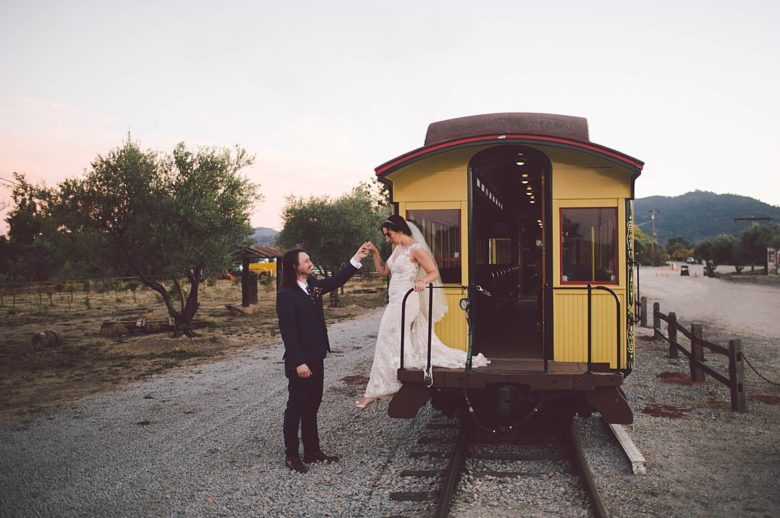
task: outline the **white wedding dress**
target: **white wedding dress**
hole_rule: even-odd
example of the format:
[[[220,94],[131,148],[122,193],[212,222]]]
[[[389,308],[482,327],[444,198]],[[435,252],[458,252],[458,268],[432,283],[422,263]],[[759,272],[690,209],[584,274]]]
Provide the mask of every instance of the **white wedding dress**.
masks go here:
[[[397,379],[397,371],[400,366],[401,319],[403,298],[413,286],[422,268],[411,257],[411,251],[417,248],[427,251],[425,247],[416,242],[408,246],[397,246],[386,262],[391,274],[388,293],[389,302],[381,320],[369,381],[364,396],[375,398],[393,394],[401,388],[401,384]],[[428,320],[427,313],[427,296],[414,291],[408,298],[406,304],[404,342],[404,367],[424,370],[427,366]],[[431,366],[451,368],[464,368],[467,357],[466,352],[449,347],[442,342],[432,329],[431,340]],[[472,356],[472,367],[480,367],[490,363],[483,355]],[[434,310],[434,320],[436,320],[436,310]]]

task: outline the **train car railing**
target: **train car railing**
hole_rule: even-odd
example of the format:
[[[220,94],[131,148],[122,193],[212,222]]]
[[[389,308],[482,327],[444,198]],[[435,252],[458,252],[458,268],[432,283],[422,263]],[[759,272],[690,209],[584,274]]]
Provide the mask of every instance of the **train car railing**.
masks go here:
[[[605,286],[594,286],[589,282],[585,287],[577,286],[554,287],[550,285],[544,286],[547,292],[545,317],[548,324],[552,321],[549,317],[552,313],[552,295],[555,290],[587,290],[587,373],[593,373],[592,348],[592,322],[593,318],[592,303],[593,290],[607,291],[615,302],[616,349],[617,369],[620,369],[622,356],[621,351],[622,346],[621,333],[621,305],[618,295],[611,289]],[[427,359],[424,380],[426,386],[432,386],[431,356],[432,350],[432,330],[433,322],[431,318],[433,301],[433,289],[442,289],[446,286],[435,286],[431,283],[425,289],[429,290],[428,302]],[[400,370],[404,369],[406,303],[409,297],[415,290],[411,287],[406,293],[402,301],[401,321]],[[543,346],[544,373],[549,372],[548,341],[552,340],[551,331],[548,327]],[[476,284],[475,291],[493,296],[490,292]],[[471,351],[467,351],[469,360],[466,367],[470,368]],[[467,287],[461,287],[464,291]]]
[[[432,326],[433,322],[431,317],[433,302],[433,288],[443,289],[445,286],[435,286],[431,283],[426,287],[429,291],[428,304],[428,315],[427,362],[423,380],[428,387],[432,386],[431,356]],[[400,369],[404,370],[404,344],[406,303],[409,296],[415,291],[414,288],[410,288],[405,295],[402,301],[401,330],[400,359]]]
[[[552,314],[552,295],[555,290],[587,290],[587,372],[592,374],[592,294],[593,290],[605,291],[611,294],[615,302],[616,310],[615,317],[616,323],[617,365],[617,369],[620,369],[621,361],[621,350],[622,346],[621,333],[621,305],[618,295],[611,289],[605,286],[593,286],[590,282],[585,286],[564,286],[554,287],[548,284],[544,287],[548,292],[546,299],[547,307],[545,312],[547,317]],[[548,372],[548,342],[552,340],[552,333],[550,328],[548,327],[545,339],[543,355],[544,359],[544,372]],[[547,318],[547,322],[552,323],[551,319]]]

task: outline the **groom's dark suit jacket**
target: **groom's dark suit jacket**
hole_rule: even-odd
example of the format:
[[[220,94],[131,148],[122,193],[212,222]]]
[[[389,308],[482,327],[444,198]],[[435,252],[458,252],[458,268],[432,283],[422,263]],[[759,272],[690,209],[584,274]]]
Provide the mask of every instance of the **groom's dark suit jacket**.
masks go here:
[[[348,281],[358,269],[349,263],[332,276],[321,280],[313,276],[309,277],[307,281],[312,293],[311,297],[296,284],[295,288],[282,287],[277,294],[276,309],[279,321],[279,326],[285,348],[285,371],[288,376],[301,364],[315,365],[322,361],[330,350],[323,310],[322,296],[338,288]]]

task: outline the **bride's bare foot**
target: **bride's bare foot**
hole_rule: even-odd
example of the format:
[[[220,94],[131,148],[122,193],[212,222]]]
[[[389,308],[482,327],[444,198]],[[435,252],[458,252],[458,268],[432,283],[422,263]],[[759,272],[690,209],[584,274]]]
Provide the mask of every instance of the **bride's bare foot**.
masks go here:
[[[379,398],[364,396],[355,402],[355,405],[357,408],[364,409],[371,404],[375,402]]]

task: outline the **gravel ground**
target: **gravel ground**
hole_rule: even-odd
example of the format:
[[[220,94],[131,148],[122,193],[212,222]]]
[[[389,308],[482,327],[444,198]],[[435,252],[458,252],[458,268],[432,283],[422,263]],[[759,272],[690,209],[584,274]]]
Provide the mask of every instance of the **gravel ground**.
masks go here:
[[[765,382],[746,366],[747,413],[730,412],[730,393],[727,387],[709,377],[703,385],[661,383],[658,374],[669,372],[688,375],[689,367],[686,358],[668,359],[668,344],[660,340],[652,340],[652,330],[639,328],[635,371],[626,379],[625,388],[636,422],[626,428],[647,461],[647,475],[634,475],[616,440],[608,434],[606,425],[596,418],[581,420],[581,429],[588,446],[588,455],[608,509],[616,516],[780,516],[780,405],[780,387]],[[730,283],[701,276],[684,277],[666,268],[642,268],[642,293],[650,304],[659,300],[662,312],[676,311],[679,321],[688,326],[693,322],[703,323],[704,338],[726,346],[730,338],[741,337],[745,354],[766,378],[780,383],[780,320],[776,317],[780,304],[780,289],[776,287]],[[680,417],[655,417],[642,411],[653,405],[667,405],[669,410],[680,409]],[[706,353],[707,362],[725,374],[727,364],[717,356]]]
[[[292,474],[284,465],[281,427],[287,385],[280,361],[283,349],[281,344],[190,370],[167,373],[116,392],[87,398],[66,410],[50,414],[23,428],[0,428],[0,516],[222,516],[379,516],[388,469],[398,449],[409,448],[409,439],[424,420],[393,420],[386,418],[386,403],[380,403],[362,412],[353,407],[353,401],[363,387],[345,384],[341,378],[368,372],[380,314],[376,309],[360,319],[331,325],[330,335],[335,351],[327,362],[326,391],[319,423],[324,450],[342,455],[342,461],[333,465],[315,464],[307,475]]]
[[[386,401],[361,412],[352,403],[364,386],[350,383],[348,377],[368,374],[380,312],[374,309],[361,318],[330,326],[334,353],[327,362],[325,399],[319,417],[324,450],[342,455],[341,462],[331,465],[315,464],[305,476],[289,472],[283,464],[281,419],[286,399],[286,385],[280,361],[283,346],[261,347],[220,362],[169,372],[110,393],[88,397],[70,407],[42,416],[29,425],[0,424],[0,516],[383,516],[404,514],[415,507],[389,498],[404,483],[409,490],[419,490],[414,480],[399,481],[398,471],[418,466],[409,457],[434,414],[428,406],[415,420],[394,420],[386,417]],[[780,448],[777,441],[780,422],[780,390],[747,372],[748,414],[730,413],[727,389],[711,379],[702,385],[666,384],[657,377],[662,372],[687,373],[685,360],[667,360],[665,343],[649,340],[644,329],[637,346],[637,368],[625,384],[636,422],[627,429],[648,461],[647,475],[633,475],[616,441],[608,436],[598,418],[582,419],[581,428],[607,507],[617,516],[780,516]],[[705,337],[722,344],[737,331],[751,360],[767,376],[778,381],[780,366],[777,344],[779,322],[764,322],[762,310],[738,312],[743,321],[713,309],[705,326]],[[720,280],[692,277],[693,281],[644,275],[641,294],[652,298],[658,292],[663,311],[675,310],[682,321],[696,317],[674,298],[699,291],[698,283]],[[763,293],[764,287],[722,283],[726,288],[713,290],[691,307],[732,303],[749,290]],[[642,412],[652,404],[680,408],[680,417],[654,417]],[[533,503],[524,502],[517,510],[522,517]],[[780,288],[768,294],[776,305]],[[473,516],[490,516],[487,510],[474,510]]]

